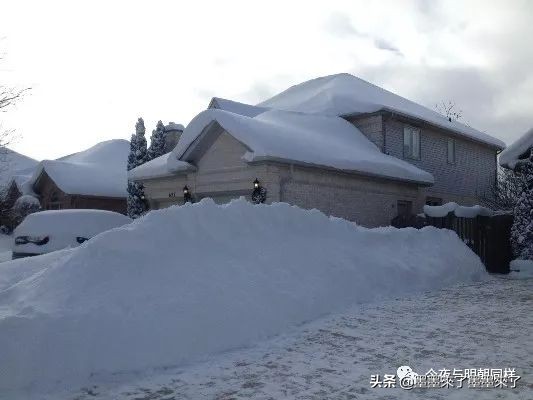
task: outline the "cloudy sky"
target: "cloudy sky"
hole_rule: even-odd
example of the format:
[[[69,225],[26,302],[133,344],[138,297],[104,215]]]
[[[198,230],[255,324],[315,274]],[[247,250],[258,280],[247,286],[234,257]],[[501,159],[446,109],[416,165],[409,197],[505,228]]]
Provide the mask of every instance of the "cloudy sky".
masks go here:
[[[101,140],[130,137],[137,117],[143,116],[150,133],[158,119],[186,124],[200,111],[206,108],[212,95],[254,104],[292,85],[314,77],[343,72],[348,72],[431,108],[438,102],[453,100],[462,111],[466,122],[509,143],[533,125],[533,1],[335,1],[145,1],[49,1],[0,0],[0,84],[33,88],[15,108],[0,116],[3,128],[15,128],[20,138],[12,148],[37,159],[54,158],[86,148]]]

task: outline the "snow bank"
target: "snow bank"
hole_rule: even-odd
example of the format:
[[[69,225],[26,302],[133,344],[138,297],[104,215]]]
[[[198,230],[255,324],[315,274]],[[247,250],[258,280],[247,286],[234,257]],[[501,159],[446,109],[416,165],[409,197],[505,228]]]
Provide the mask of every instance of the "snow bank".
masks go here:
[[[434,206],[424,205],[424,214],[430,217],[442,218],[446,216],[452,211],[456,217],[470,218],[474,218],[478,216],[490,216],[494,215],[494,211],[484,207],[478,205],[470,206],[461,206],[454,202],[450,202],[440,206]]]
[[[101,234],[77,248],[30,259],[4,263],[0,270],[0,297],[0,391],[40,386],[54,382],[72,385],[87,378],[92,373],[104,373],[183,364],[222,351],[247,345],[349,305],[481,279],[486,276],[485,269],[476,255],[467,248],[453,232],[432,228],[399,230],[392,228],[366,229],[341,219],[328,217],[315,210],[307,211],[282,203],[271,205],[254,205],[240,199],[221,206],[210,200],[154,211],[128,225]]]
[[[317,78],[295,85],[256,106],[300,112],[339,116],[369,113],[384,110],[426,121],[436,126],[450,130],[459,134],[501,149],[505,148],[505,144],[501,141],[457,121],[451,121],[446,117],[434,111],[347,73],[341,73]]]
[[[533,260],[525,260],[515,259],[510,264],[510,277],[516,279],[529,278],[533,278]]]
[[[517,162],[526,152],[533,147],[533,128],[532,128],[512,144],[500,153],[499,160],[499,164],[503,167],[507,168],[514,169]]]

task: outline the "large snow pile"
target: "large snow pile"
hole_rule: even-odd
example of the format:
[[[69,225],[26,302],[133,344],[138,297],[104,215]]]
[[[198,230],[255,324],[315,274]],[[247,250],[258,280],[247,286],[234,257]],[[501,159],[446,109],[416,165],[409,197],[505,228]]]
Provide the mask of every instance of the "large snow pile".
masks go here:
[[[45,160],[40,162],[30,181],[32,185],[37,181],[43,171],[48,175],[63,192],[70,194],[74,194],[113,197],[127,197],[127,159],[129,151],[129,142],[122,139],[115,139],[99,143],[89,149],[54,160]]]
[[[213,353],[243,346],[349,305],[481,279],[486,275],[480,260],[451,231],[432,228],[399,230],[392,228],[366,229],[341,219],[328,217],[315,210],[308,211],[282,203],[271,205],[254,205],[240,199],[223,206],[206,199],[197,204],[154,211],[128,225],[105,232],[77,248],[27,260],[18,260],[0,265],[0,366],[0,392],[28,386],[82,381],[92,373],[132,370],[181,364],[206,357]]]
[[[499,158],[499,164],[503,167],[513,169],[520,158],[525,156],[529,156],[528,152],[533,146],[533,128],[532,128],[517,140],[500,153]]]
[[[451,121],[446,117],[434,111],[347,73],[342,73],[313,79],[294,86],[257,105],[261,107],[279,109],[299,112],[324,114],[337,116],[363,114],[385,110],[423,120],[435,125],[501,149],[505,148],[505,144],[501,141],[475,129],[456,121]]]

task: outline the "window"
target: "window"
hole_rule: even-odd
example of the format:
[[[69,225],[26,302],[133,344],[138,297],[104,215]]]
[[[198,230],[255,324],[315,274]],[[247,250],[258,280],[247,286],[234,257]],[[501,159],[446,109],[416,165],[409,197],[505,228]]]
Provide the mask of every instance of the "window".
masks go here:
[[[448,139],[447,144],[447,162],[450,164],[455,164],[456,160],[456,144],[454,139]]]
[[[50,197],[48,208],[50,210],[57,210],[61,209],[61,203],[58,195],[55,191]]]
[[[442,204],[442,200],[441,198],[431,197],[426,197],[426,201],[425,204],[431,206],[441,206]]]
[[[412,202],[410,201],[399,200],[398,202],[397,200],[397,212],[398,216],[408,216],[412,214]]]
[[[404,149],[404,158],[410,158],[420,160],[420,130],[414,127],[406,126],[404,129],[404,139],[403,143]]]

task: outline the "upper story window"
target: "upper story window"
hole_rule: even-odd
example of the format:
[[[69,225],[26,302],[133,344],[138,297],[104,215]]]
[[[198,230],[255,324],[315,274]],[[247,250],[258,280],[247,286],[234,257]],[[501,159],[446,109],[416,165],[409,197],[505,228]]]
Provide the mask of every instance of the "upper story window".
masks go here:
[[[447,141],[447,162],[450,164],[455,164],[456,160],[456,143],[455,139],[450,139],[450,137]]]
[[[410,158],[418,160],[420,159],[420,129],[408,126],[405,126],[404,129],[403,145],[404,151],[404,158]]]

